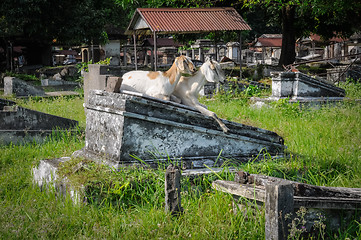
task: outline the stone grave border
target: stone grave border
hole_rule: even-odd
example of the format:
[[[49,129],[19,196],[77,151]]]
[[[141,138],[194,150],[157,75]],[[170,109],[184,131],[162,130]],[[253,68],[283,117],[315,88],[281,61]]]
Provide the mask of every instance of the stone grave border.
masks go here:
[[[241,197],[265,206],[265,235],[266,239],[280,240],[288,238],[290,231],[289,224],[291,220],[287,216],[295,217],[297,210],[303,207],[307,209],[320,209],[328,212],[329,217],[328,221],[333,224],[332,228],[337,228],[339,220],[338,213],[342,210],[358,211],[361,210],[361,188],[351,188],[323,187],[291,181],[279,178],[248,173],[240,171],[235,174],[235,181],[231,181],[217,180],[212,183],[214,189],[227,193],[232,194],[236,202]],[[313,224],[309,222],[308,224],[311,228]]]

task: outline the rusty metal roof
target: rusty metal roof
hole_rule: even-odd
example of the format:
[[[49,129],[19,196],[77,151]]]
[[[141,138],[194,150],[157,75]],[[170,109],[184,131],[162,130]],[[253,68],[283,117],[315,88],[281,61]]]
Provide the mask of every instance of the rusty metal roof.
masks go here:
[[[259,43],[260,47],[282,47],[282,38],[258,38],[258,40],[256,41]],[[257,43],[256,44],[255,46],[257,46]]]
[[[144,34],[149,35],[155,32],[158,34],[183,33],[198,33],[202,32],[225,31],[251,30],[250,26],[246,23],[240,15],[234,8],[227,7],[225,8],[138,8],[135,13],[125,33],[129,35],[133,34],[135,32],[138,34]]]

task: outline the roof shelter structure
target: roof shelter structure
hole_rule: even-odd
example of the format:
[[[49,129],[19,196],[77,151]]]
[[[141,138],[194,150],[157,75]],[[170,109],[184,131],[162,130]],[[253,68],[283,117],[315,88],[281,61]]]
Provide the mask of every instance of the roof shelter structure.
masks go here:
[[[255,47],[277,47],[281,48],[282,46],[282,34],[262,34],[257,40],[255,44]]]
[[[154,43],[154,63],[155,71],[157,68],[157,34],[174,34],[197,33],[201,33],[221,31],[236,31],[251,30],[250,26],[248,25],[234,8],[230,7],[226,7],[224,8],[137,8],[127,29],[125,34],[129,35],[133,35],[135,53],[136,51],[136,35],[153,35]]]

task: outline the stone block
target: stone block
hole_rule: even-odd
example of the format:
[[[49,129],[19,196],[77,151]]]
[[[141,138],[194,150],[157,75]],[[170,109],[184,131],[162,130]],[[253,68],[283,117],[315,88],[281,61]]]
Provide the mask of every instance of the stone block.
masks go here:
[[[274,239],[281,240],[288,239],[288,225],[294,210],[293,193],[293,189],[292,184],[285,183],[283,184],[272,184],[266,185],[265,213],[266,222],[265,223],[265,239]]]
[[[292,97],[293,93],[294,84],[295,80],[294,75],[287,76],[283,75],[278,75],[278,76],[273,78],[272,81],[272,96],[275,97],[279,98],[284,97]]]
[[[120,92],[120,89],[122,82],[123,79],[120,77],[111,77],[111,76],[107,78],[106,89],[105,89],[107,92],[118,93]]]

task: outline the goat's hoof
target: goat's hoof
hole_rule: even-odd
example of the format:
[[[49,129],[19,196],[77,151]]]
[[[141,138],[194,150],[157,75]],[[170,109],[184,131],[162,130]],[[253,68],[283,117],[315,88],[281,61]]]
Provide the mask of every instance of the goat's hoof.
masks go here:
[[[228,133],[229,129],[229,127],[228,129],[225,125],[224,127],[222,127],[224,133]]]

